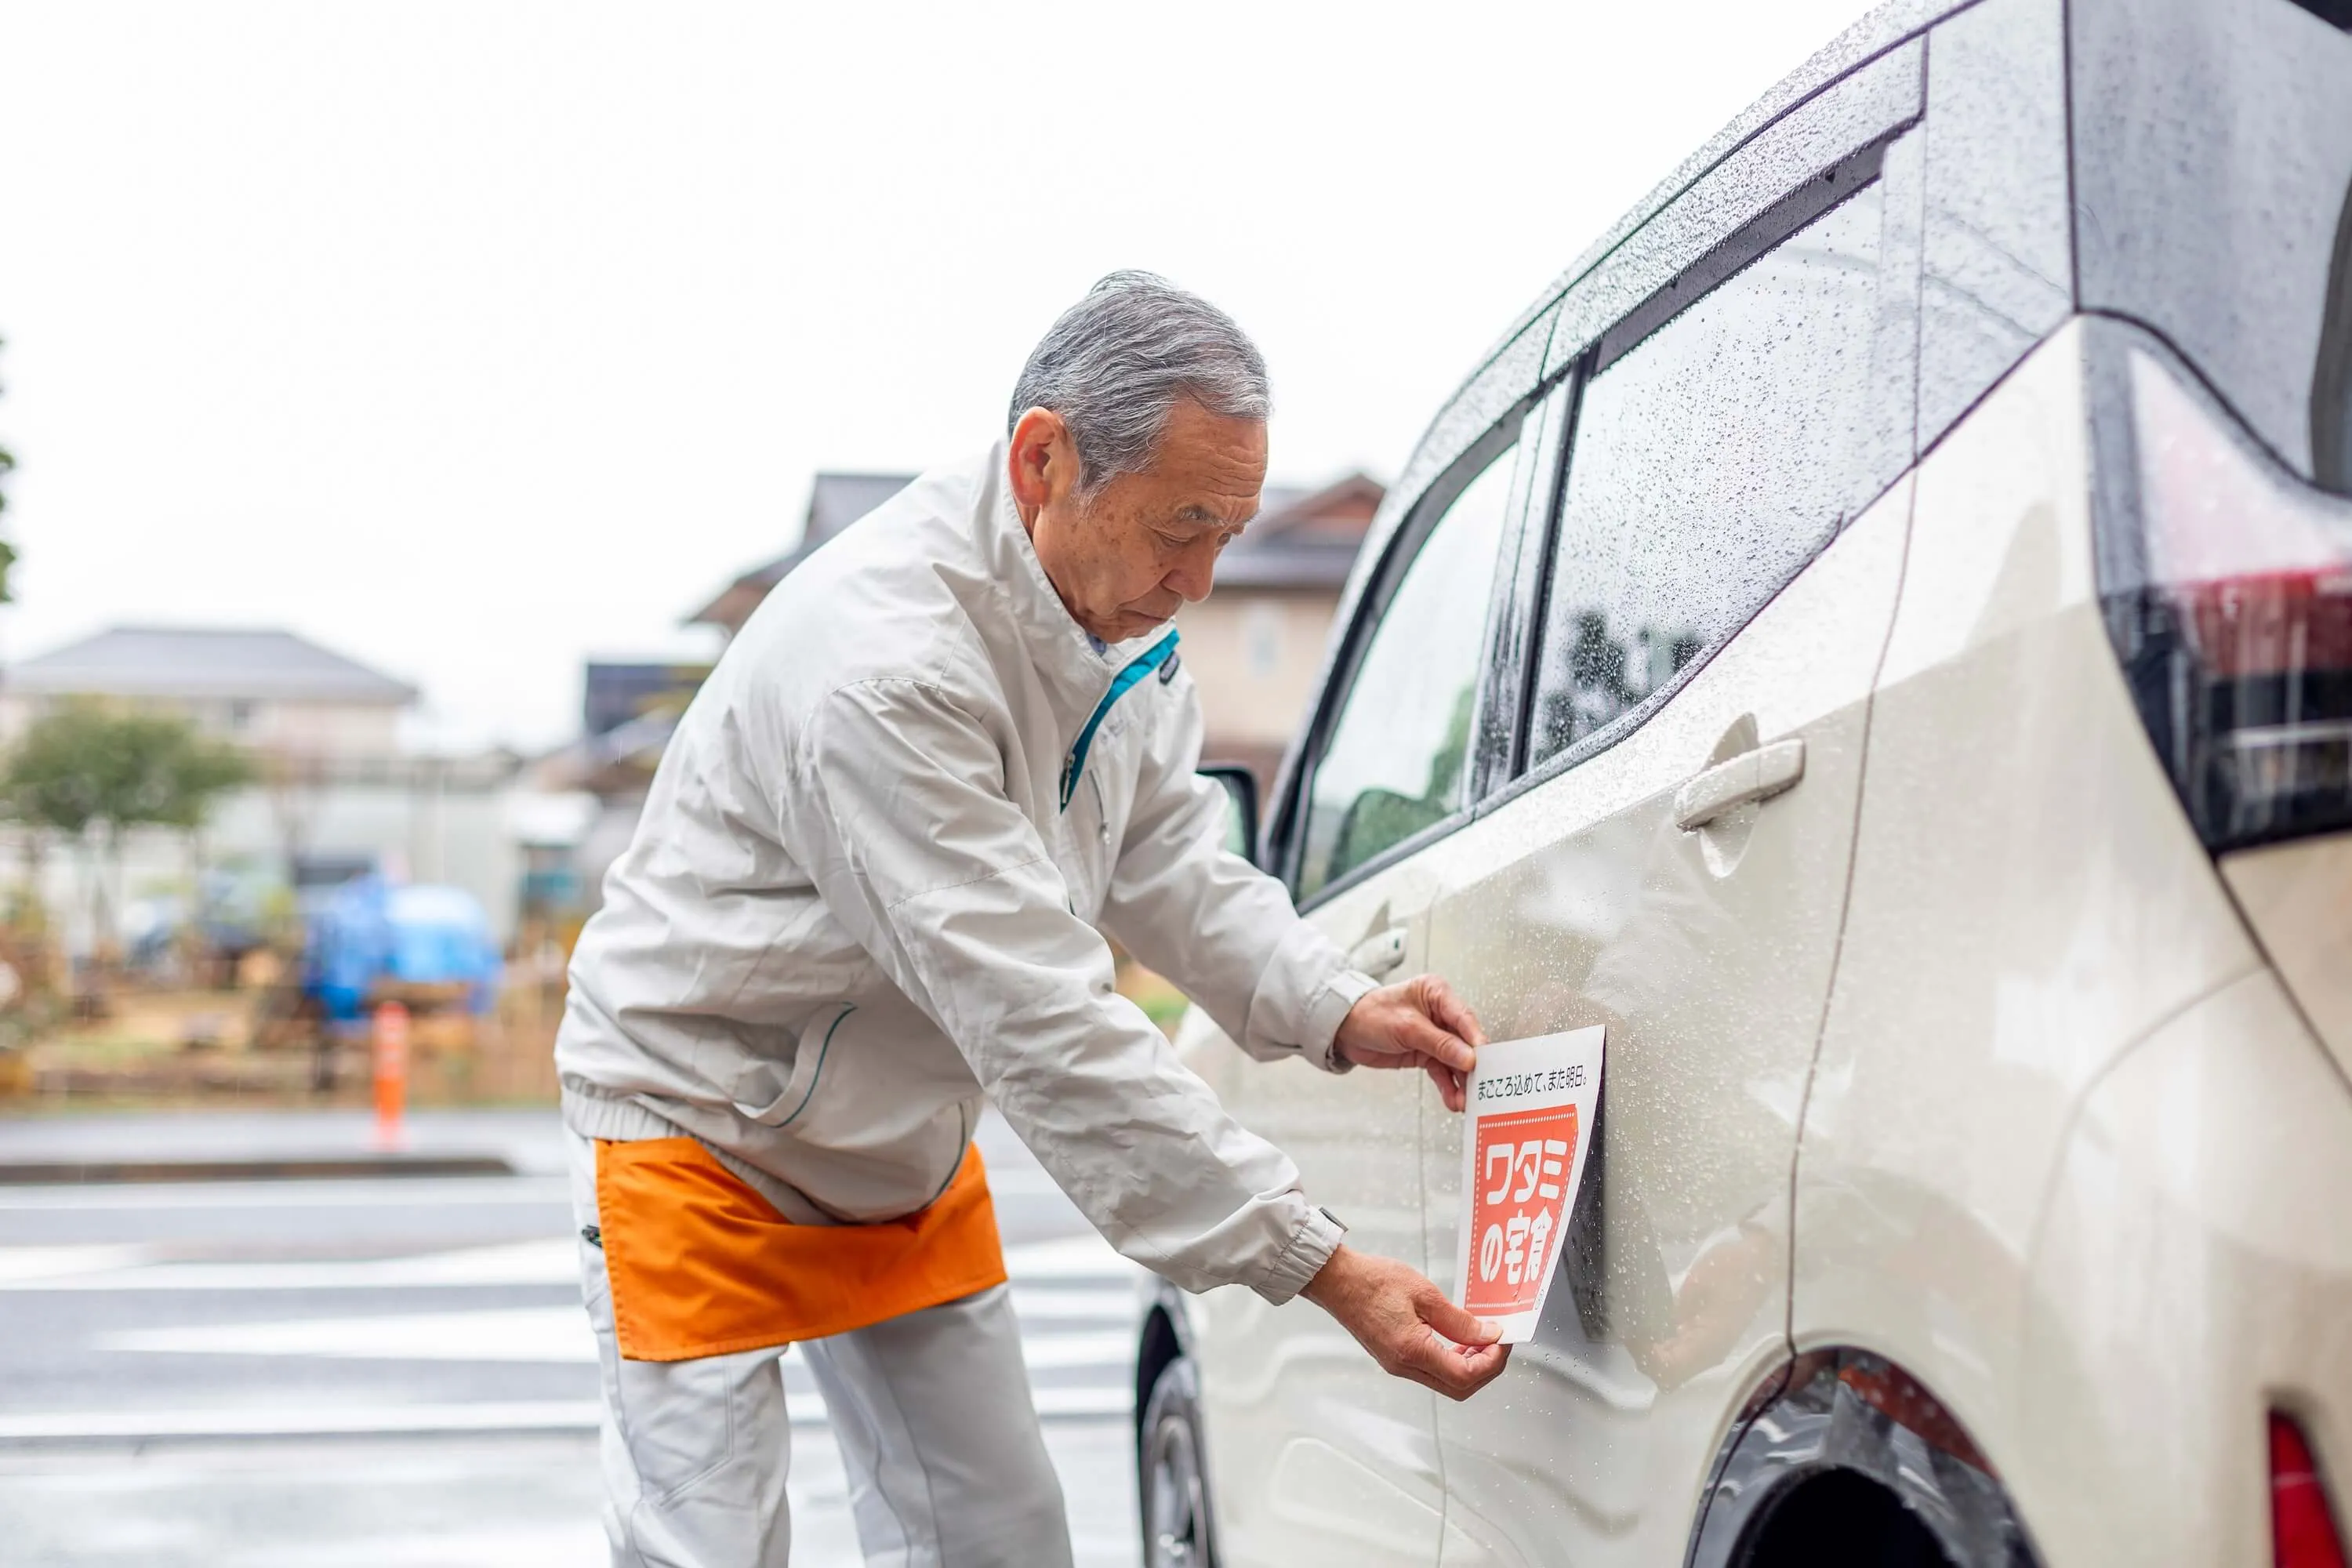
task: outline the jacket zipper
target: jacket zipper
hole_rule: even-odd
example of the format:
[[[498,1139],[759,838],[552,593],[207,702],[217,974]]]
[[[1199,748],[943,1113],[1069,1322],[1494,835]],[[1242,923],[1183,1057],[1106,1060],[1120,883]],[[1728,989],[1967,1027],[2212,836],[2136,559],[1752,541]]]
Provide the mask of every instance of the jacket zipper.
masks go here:
[[[1118,700],[1171,658],[1179,640],[1179,632],[1171,626],[1163,637],[1120,669],[1078,735],[1066,756],[1060,781],[1059,808],[1066,813],[1096,732]]]

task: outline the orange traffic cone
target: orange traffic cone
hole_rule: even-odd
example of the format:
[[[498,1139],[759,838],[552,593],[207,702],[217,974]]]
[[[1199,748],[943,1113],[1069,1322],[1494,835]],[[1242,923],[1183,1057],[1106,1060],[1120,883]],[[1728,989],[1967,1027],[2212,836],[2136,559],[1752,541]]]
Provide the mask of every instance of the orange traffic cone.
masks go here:
[[[379,1149],[390,1152],[404,1147],[404,1114],[408,1074],[409,1014],[405,1006],[395,1000],[381,1004],[374,1012],[373,1041],[373,1098],[376,1115],[375,1143]]]

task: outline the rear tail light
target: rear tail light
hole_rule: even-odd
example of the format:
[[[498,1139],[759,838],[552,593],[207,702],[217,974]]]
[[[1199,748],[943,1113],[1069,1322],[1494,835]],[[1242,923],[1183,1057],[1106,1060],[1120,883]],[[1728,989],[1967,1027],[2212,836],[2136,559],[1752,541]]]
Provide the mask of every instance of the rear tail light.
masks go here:
[[[2103,519],[2102,573],[2112,628],[2139,710],[2200,835],[2216,851],[2352,826],[2352,504],[2306,486],[2254,446],[2221,408],[2147,349],[2127,349],[2133,486]]]
[[[2287,1417],[2273,1411],[2269,1421],[2270,1467],[2274,1568],[2346,1568],[2347,1561],[2307,1441],[2300,1427]]]

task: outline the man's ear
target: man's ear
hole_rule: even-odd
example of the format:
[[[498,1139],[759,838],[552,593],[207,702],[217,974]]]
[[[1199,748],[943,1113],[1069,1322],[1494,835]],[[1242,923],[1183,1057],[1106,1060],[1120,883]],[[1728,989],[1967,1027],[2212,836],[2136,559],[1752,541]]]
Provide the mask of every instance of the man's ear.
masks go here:
[[[1032,406],[1016,421],[1009,442],[1008,468],[1013,495],[1024,524],[1033,524],[1039,510],[1076,485],[1077,457],[1066,423],[1056,412]]]

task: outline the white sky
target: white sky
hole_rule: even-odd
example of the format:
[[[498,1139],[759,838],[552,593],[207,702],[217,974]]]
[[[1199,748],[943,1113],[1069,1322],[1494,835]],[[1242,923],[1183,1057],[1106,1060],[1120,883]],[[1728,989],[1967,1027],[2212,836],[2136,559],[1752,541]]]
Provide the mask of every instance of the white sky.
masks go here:
[[[552,744],[576,730],[583,658],[706,651],[676,623],[736,574],[791,542],[816,468],[923,468],[988,442],[1024,353],[1057,310],[1113,267],[1149,266],[1220,302],[1262,342],[1276,377],[1275,478],[1313,483],[1355,466],[1391,478],[1437,403],[1538,288],[1703,139],[1868,6],[1861,0],[1548,0],[1531,5],[1092,4],[788,5],[455,3],[116,4],[0,0],[0,440],[19,458],[4,524],[26,557],[0,624],[0,659],[24,657],[116,622],[287,626],[424,687],[425,730],[441,743]]]

